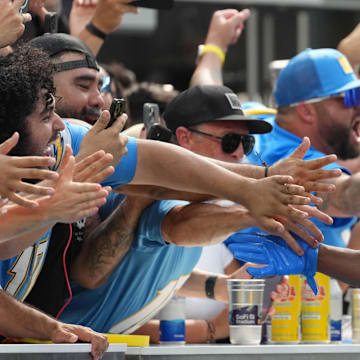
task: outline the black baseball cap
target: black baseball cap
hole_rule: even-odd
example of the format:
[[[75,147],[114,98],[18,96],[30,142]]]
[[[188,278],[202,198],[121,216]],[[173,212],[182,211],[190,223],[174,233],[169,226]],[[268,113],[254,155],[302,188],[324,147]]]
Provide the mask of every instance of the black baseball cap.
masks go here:
[[[175,133],[176,129],[181,126],[188,127],[202,123],[225,120],[223,121],[245,121],[250,134],[265,133],[272,131],[272,125],[265,121],[253,118],[244,114],[242,107],[237,95],[229,87],[221,86],[206,85],[204,86],[196,86],[182,92],[167,105],[164,116],[167,127]]]
[[[85,59],[77,61],[71,61],[55,64],[56,70],[58,72],[70,70],[77,68],[84,67],[92,68],[99,71],[98,65],[95,57],[88,46],[81,40],[75,37],[68,34],[62,33],[47,33],[35,38],[30,41],[31,46],[38,48],[42,50],[48,54],[51,58],[62,52],[66,52],[67,51],[72,52],[77,52],[81,53],[85,55]]]

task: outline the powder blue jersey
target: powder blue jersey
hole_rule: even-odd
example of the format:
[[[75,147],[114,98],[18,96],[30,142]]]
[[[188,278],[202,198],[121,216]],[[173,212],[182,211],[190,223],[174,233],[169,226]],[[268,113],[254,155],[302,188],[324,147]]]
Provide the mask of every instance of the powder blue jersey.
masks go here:
[[[278,126],[276,122],[272,122],[273,129],[270,133],[258,135],[255,135],[256,139],[256,148],[262,161],[266,161],[267,165],[272,165],[277,161],[290,155],[301,143],[302,139]],[[316,219],[312,219],[322,232],[324,236],[324,243],[328,245],[343,247],[345,246],[342,236],[343,232],[347,231],[357,222],[357,217],[341,218],[333,217],[334,222],[333,225],[327,225],[321,222]],[[318,158],[326,155],[311,147],[304,158],[306,160]],[[248,156],[249,162],[255,164],[262,164],[259,158],[254,151]],[[325,168],[330,169],[341,168],[343,172],[349,174],[349,171],[343,168],[337,163],[332,163]],[[247,232],[260,232],[260,230],[256,228],[250,228],[242,231],[242,233]],[[228,246],[233,240],[231,237],[225,241]]]
[[[37,241],[33,245],[22,251],[19,255],[9,259],[0,261],[0,286],[10,294],[23,301],[35,283],[44,262],[52,230],[50,229]],[[103,182],[104,186],[110,185],[115,188],[119,186],[130,182],[133,178],[136,170],[137,156],[137,147],[135,138],[129,138],[127,147],[128,151],[127,155],[123,157],[112,175]],[[59,166],[63,157],[66,145],[69,144],[72,148],[75,156],[79,151],[81,141],[89,129],[82,126],[71,124],[65,121],[66,127],[60,134],[59,140],[53,147],[53,155],[56,159],[55,170]],[[61,241],[66,241],[69,239],[61,239]]]
[[[131,333],[150,319],[161,309],[182,285],[191,273],[201,254],[202,247],[183,247],[165,243],[161,233],[161,225],[166,214],[176,205],[186,204],[186,202],[176,201],[157,201],[143,212],[140,220],[138,229],[131,248],[103,285],[94,290],[85,289],[76,284],[72,283],[73,296],[72,300],[61,316],[61,321],[88,326],[98,332]]]

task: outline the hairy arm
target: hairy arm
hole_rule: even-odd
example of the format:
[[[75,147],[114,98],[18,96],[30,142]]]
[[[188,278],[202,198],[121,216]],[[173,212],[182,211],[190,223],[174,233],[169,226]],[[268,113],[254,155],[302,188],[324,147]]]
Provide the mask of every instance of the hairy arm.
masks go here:
[[[326,181],[331,182],[336,185],[336,189],[334,192],[317,194],[319,196],[323,199],[323,203],[319,207],[320,210],[326,213],[331,216],[336,217],[340,217],[359,216],[360,212],[360,198],[359,194],[360,182],[360,173],[354,174],[356,175],[351,176],[344,174],[339,178],[334,181]]]
[[[66,324],[60,322],[36,309],[18,301],[0,290],[0,314],[1,320],[0,327],[0,331],[10,337],[29,338],[44,340],[50,340],[56,343],[74,343],[78,340],[84,342],[88,342],[92,344],[91,357],[95,360],[100,359],[109,346],[106,335],[95,332],[88,328],[82,326]]]
[[[82,286],[91,289],[96,288],[103,284],[114,269],[126,254],[130,247],[134,237],[139,218],[142,212],[153,200],[143,198],[127,197],[106,220],[105,220],[91,233],[85,241],[80,254],[72,265],[71,274],[72,278]]]
[[[235,205],[228,207],[224,207],[213,204],[196,203],[187,205],[174,207],[167,215],[162,224],[162,234],[166,242],[186,247],[212,245],[222,242],[230,235],[234,232],[252,226],[256,226],[255,222],[246,209],[239,205]]]

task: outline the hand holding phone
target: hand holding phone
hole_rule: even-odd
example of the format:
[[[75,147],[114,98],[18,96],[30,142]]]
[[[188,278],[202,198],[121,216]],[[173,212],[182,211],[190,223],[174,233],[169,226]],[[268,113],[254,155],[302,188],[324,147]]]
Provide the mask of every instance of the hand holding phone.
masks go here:
[[[118,117],[122,115],[125,111],[125,99],[121,98],[114,98],[112,102],[109,110],[111,118],[107,126],[105,127],[107,128],[111,127]]]

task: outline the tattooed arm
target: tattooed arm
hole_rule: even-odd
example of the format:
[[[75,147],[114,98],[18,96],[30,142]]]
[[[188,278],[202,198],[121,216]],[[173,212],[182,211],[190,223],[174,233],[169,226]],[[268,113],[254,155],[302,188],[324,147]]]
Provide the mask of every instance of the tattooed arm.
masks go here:
[[[137,226],[139,218],[143,210],[153,202],[152,199],[137,197],[126,197],[118,206],[107,219],[102,222],[85,240],[80,254],[72,265],[71,272],[72,278],[79,284],[84,287],[91,289],[97,288],[103,284],[114,269],[124,257],[131,245]]]
[[[340,177],[335,180],[330,181],[336,185],[336,190],[331,193],[318,193],[317,195],[323,199],[323,203],[319,207],[320,210],[326,213],[331,216],[336,217],[341,217],[360,216],[360,173],[351,176],[344,174]]]

